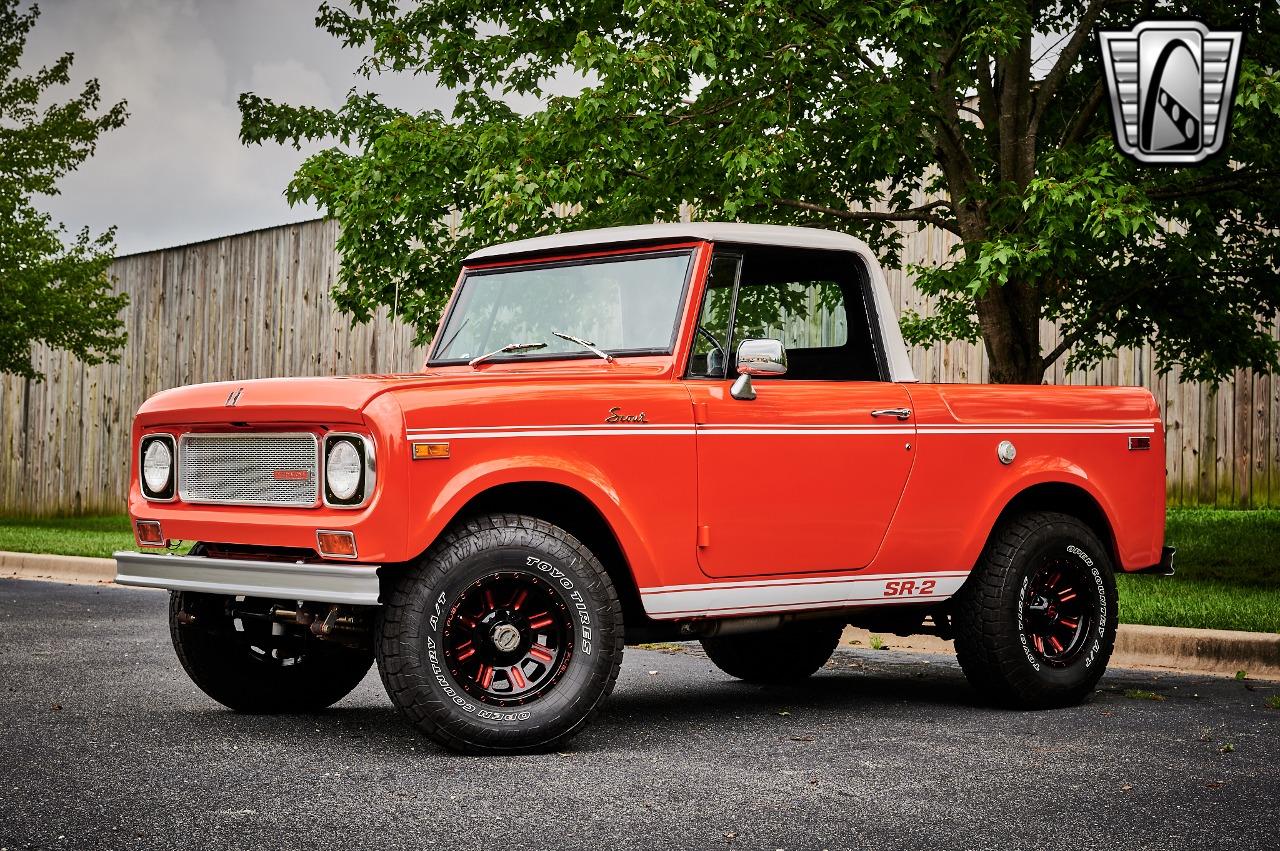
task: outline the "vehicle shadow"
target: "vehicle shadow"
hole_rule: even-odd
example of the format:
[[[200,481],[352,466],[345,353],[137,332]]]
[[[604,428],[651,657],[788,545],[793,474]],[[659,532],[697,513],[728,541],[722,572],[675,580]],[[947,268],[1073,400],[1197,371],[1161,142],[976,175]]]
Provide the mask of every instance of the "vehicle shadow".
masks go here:
[[[858,705],[864,707],[898,705],[905,701],[954,707],[981,707],[982,703],[962,678],[935,673],[839,671],[826,670],[807,680],[793,684],[764,685],[741,682],[716,671],[704,682],[686,682],[660,689],[637,688],[635,681],[614,692],[609,701],[610,706],[643,714],[659,709],[667,716],[679,713],[691,718],[707,713],[717,713],[736,708],[748,709],[774,707],[781,703],[793,704],[817,710]]]
[[[794,734],[798,719],[876,723],[900,716],[908,705],[916,718],[952,724],[1013,711],[985,703],[952,665],[837,656],[837,664],[798,684],[765,686],[741,682],[713,669],[705,659],[691,654],[670,665],[650,654],[645,661],[662,669],[653,677],[631,665],[613,694],[605,700],[593,725],[567,747],[576,752],[606,751],[657,739],[672,740],[673,731],[703,732],[722,727],[726,721],[748,723],[762,736]],[[447,754],[414,731],[384,698],[375,674],[350,698],[326,711],[312,715],[239,715],[212,705],[201,709],[170,709],[159,714],[188,729],[198,728],[206,737],[236,739],[254,738],[264,745],[303,738],[360,752]],[[1086,702],[1110,701],[1116,681]]]

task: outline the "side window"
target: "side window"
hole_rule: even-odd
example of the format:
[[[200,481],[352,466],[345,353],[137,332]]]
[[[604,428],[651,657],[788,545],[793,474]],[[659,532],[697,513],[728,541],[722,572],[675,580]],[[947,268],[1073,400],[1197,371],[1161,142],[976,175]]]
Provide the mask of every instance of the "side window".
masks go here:
[[[690,377],[729,378],[736,376],[736,349],[746,339],[775,339],[787,349],[788,369],[785,375],[761,380],[790,380],[873,381],[882,380],[862,259],[848,252],[751,245],[719,248],[711,266],[688,373]]]
[[[693,345],[689,371],[690,377],[717,378],[726,377],[730,353],[730,324],[732,317],[733,295],[741,263],[741,255],[718,252],[713,258],[708,275],[707,290],[705,294]]]
[[[796,280],[792,281],[743,285],[740,289],[733,336],[738,341],[755,338],[766,338],[780,340],[788,350],[839,347],[848,344],[848,320],[843,292],[837,282],[824,280]]]

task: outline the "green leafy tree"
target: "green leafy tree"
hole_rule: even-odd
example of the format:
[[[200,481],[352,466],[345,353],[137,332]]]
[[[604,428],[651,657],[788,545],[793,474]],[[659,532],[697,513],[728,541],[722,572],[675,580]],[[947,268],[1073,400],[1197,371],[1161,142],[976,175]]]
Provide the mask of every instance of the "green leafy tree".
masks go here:
[[[1152,339],[1161,369],[1181,363],[1184,377],[1218,379],[1236,368],[1273,369],[1278,347],[1269,330],[1280,302],[1280,9],[1273,0],[1255,3],[969,2],[794,0],[544,0],[533,5],[505,0],[351,0],[320,6],[316,24],[365,56],[362,73],[409,72],[456,93],[452,113],[400,111],[357,89],[335,110],[277,103],[251,92],[240,97],[245,142],[336,141],[301,165],[286,192],[292,201],[312,199],[342,224],[338,304],[362,320],[389,304],[427,336],[453,282],[460,255],[483,244],[559,230],[676,219],[686,204],[700,217],[829,227],[859,234],[896,265],[903,228],[939,228],[959,236],[959,248],[941,267],[916,270],[916,284],[936,302],[928,316],[905,316],[905,332],[916,343],[982,338],[996,382],[1036,382],[1065,353],[1079,367]],[[1172,168],[1135,164],[1114,147],[1095,32],[1153,17],[1202,19],[1212,26],[1246,31],[1228,154],[1194,167]],[[1043,352],[1039,332],[1041,318],[1058,323],[1063,345]],[[512,104],[535,96],[538,109],[521,113]],[[572,94],[554,94],[568,79],[582,82]]]
[[[31,75],[22,75],[19,66],[28,36],[40,13],[36,6],[20,12],[17,0],[0,0],[0,371],[38,379],[42,377],[32,366],[31,349],[34,342],[69,352],[87,364],[115,358],[126,339],[118,315],[127,303],[127,296],[113,294],[107,270],[114,253],[114,229],[93,238],[86,227],[73,236],[33,205],[33,196],[56,194],[58,180],[91,156],[101,133],[122,126],[127,116],[124,101],[101,112],[99,81],[89,80],[74,99],[50,103],[49,89],[69,84],[73,57],[69,52]]]

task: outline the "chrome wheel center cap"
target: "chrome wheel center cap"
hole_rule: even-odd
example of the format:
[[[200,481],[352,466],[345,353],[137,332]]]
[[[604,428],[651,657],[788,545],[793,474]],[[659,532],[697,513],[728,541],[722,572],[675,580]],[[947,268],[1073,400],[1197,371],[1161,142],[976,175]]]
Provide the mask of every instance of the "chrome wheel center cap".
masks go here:
[[[494,646],[501,652],[509,652],[515,649],[520,643],[521,635],[516,627],[508,623],[497,624],[491,631],[490,638]]]

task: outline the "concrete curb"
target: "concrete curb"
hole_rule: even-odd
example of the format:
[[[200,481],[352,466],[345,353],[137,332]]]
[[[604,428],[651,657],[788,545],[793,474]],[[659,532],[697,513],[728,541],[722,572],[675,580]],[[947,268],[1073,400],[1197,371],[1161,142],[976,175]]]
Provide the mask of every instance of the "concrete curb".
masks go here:
[[[1140,625],[1120,625],[1116,647],[1110,663],[1114,667],[1163,669],[1232,676],[1238,671],[1245,671],[1252,678],[1280,680],[1280,634],[1178,628]],[[86,584],[112,583],[115,575],[114,559],[8,552],[0,551],[0,578],[18,578]],[[884,646],[895,650],[954,654],[952,643],[933,636],[923,635],[902,638],[891,635],[881,635]],[[847,627],[842,639],[847,644],[871,647],[871,632]]]
[[[1280,634],[1221,630],[1193,629],[1140,625],[1122,625],[1119,629],[1112,663],[1122,667],[1137,665],[1148,667],[1162,667],[1230,675],[1244,670],[1250,678],[1280,679]]]
[[[1141,668],[1233,676],[1239,671],[1245,671],[1250,678],[1280,680],[1280,634],[1219,630],[1207,630],[1143,625],[1121,624],[1118,629],[1116,647],[1108,665],[1119,668]],[[899,651],[954,654],[953,642],[929,635],[902,637],[878,634],[885,648]],[[844,631],[842,642],[870,648],[872,632],[850,627]]]
[[[88,584],[111,583],[115,576],[115,563],[114,559],[0,551],[0,578],[19,578]]]

